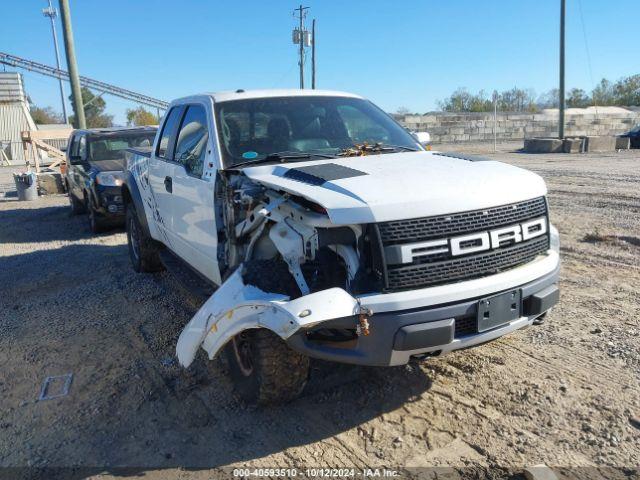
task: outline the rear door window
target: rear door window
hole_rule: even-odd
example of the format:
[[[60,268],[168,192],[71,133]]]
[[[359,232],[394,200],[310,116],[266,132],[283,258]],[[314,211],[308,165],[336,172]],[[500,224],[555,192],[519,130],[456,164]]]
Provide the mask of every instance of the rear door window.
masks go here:
[[[183,165],[188,174],[198,177],[202,177],[204,163],[209,136],[206,111],[202,105],[189,105],[187,109],[182,121],[180,129],[177,138],[174,160]]]
[[[159,157],[164,158],[169,160],[173,159],[173,148],[175,144],[175,132],[179,123],[183,111],[183,107],[179,106],[171,109],[162,128],[162,133],[157,147],[156,154]]]

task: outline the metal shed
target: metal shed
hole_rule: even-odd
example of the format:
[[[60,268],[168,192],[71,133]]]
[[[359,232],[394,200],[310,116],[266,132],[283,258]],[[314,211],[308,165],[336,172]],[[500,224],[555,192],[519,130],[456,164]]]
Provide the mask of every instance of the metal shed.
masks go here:
[[[44,154],[36,149],[30,144],[23,145],[21,132],[27,131],[63,129],[69,131],[72,127],[66,124],[54,126],[50,125],[36,125],[31,117],[28,100],[24,90],[22,75],[15,72],[0,72],[0,147],[4,152],[7,158],[15,165],[24,164],[28,160],[42,159]],[[66,138],[56,140],[48,143],[60,149],[66,147]]]

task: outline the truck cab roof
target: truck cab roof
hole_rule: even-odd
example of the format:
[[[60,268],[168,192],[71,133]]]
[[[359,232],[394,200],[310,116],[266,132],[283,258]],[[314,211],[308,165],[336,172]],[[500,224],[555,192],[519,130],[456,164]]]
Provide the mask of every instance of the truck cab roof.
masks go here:
[[[107,135],[112,134],[130,133],[141,132],[155,132],[158,127],[156,126],[137,126],[135,127],[114,127],[96,128],[78,129],[74,130],[74,134],[83,133],[94,135],[98,135],[103,134]]]
[[[287,97],[312,96],[332,96],[358,98],[363,98],[359,96],[351,93],[338,91],[305,89],[267,89],[245,90],[240,89],[233,91],[208,92],[175,99],[171,104],[180,104],[187,103],[198,98],[210,97],[215,103],[236,100],[262,98]]]

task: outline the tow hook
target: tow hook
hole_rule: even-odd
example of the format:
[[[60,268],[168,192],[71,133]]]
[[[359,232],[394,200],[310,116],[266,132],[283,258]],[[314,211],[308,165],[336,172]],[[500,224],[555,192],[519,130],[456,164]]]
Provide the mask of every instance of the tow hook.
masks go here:
[[[372,310],[366,307],[360,307],[360,312],[358,316],[358,324],[356,327],[356,332],[358,336],[365,335],[363,336],[368,336],[370,333],[369,317],[373,314]]]

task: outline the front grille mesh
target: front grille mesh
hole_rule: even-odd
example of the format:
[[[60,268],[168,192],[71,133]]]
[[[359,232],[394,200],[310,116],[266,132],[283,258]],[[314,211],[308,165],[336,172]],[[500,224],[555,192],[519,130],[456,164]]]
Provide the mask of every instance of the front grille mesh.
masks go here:
[[[472,279],[496,273],[533,260],[537,256],[549,249],[549,241],[547,236],[542,236],[531,240],[525,243],[519,243],[507,248],[503,248],[485,253],[425,264],[413,265],[388,269],[388,289],[393,290],[430,286],[448,282]]]
[[[466,316],[468,317],[455,318],[455,329],[454,338],[458,338],[478,333],[477,330],[477,318],[474,316]]]
[[[432,217],[386,222],[378,224],[382,242],[386,245],[453,236],[459,234],[485,230],[512,224],[546,215],[546,203],[544,197],[539,197],[528,201],[486,209]]]

